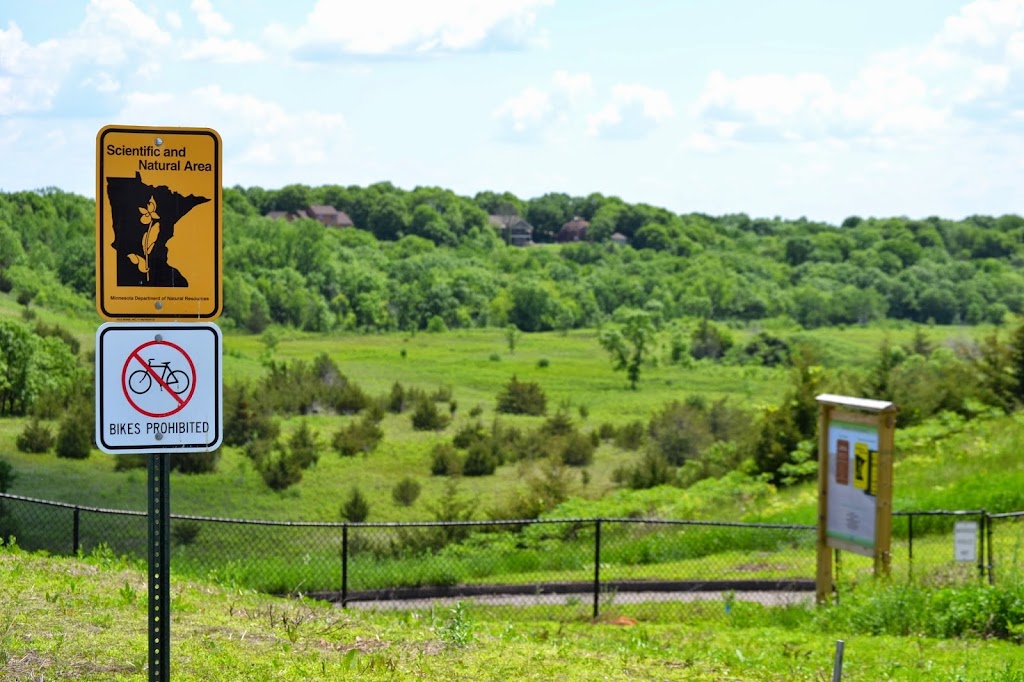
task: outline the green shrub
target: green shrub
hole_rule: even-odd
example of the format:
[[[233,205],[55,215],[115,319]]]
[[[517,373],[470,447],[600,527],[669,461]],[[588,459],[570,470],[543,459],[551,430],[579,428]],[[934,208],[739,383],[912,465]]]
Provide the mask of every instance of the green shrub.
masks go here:
[[[446,443],[441,443],[433,447],[431,458],[431,474],[437,476],[452,476],[459,475],[462,471],[462,460],[458,452],[453,445]]]
[[[188,546],[194,543],[198,537],[202,527],[200,523],[192,520],[183,519],[185,520],[172,520],[171,527],[171,535],[172,543],[177,546]]]
[[[732,338],[727,331],[721,329],[706,319],[704,319],[693,333],[691,339],[690,354],[695,359],[707,358],[712,359],[721,359],[733,345]]]
[[[6,506],[4,500],[0,499],[0,543],[5,544],[9,543],[11,539],[17,537],[19,530],[18,524]],[[11,464],[5,460],[0,459],[0,493],[5,493],[9,491],[14,481],[17,477]]]
[[[560,409],[545,420],[540,429],[541,433],[547,436],[555,437],[560,436],[566,436],[574,433],[577,429],[567,411],[563,409]]]
[[[145,469],[148,464],[148,457],[144,454],[126,454],[115,457],[114,471],[118,472],[136,469]]]
[[[448,331],[448,326],[442,317],[438,315],[433,315],[428,321],[426,327],[426,331],[430,333],[442,333]]]
[[[354,487],[351,491],[348,497],[341,507],[340,514],[342,519],[354,523],[359,523],[365,521],[369,514],[370,508],[369,503],[358,487]]]
[[[537,362],[537,367],[541,369],[549,368],[550,362],[548,358],[540,358]]]
[[[546,397],[539,384],[532,382],[520,382],[514,374],[497,397],[497,412],[512,414],[542,415],[546,412]]]
[[[56,455],[61,458],[84,459],[90,456],[93,443],[93,431],[94,423],[92,414],[86,411],[88,406],[76,406],[61,420],[55,446]]]
[[[391,388],[387,400],[387,407],[390,412],[398,414],[404,411],[406,407],[406,391],[401,383],[395,382]]]
[[[401,506],[408,507],[412,505],[419,497],[421,490],[421,486],[418,481],[410,477],[405,477],[396,484],[392,490],[392,496],[394,501]]]
[[[441,413],[438,409],[435,401],[428,399],[418,399],[411,418],[411,422],[414,429],[422,431],[439,431],[444,429],[450,421],[450,417]]]
[[[365,454],[372,452],[378,445],[383,438],[383,432],[378,423],[371,418],[365,417],[352,423],[336,432],[332,441],[333,446],[340,456],[353,456],[360,453]]]
[[[637,450],[642,446],[646,438],[646,427],[641,421],[633,421],[618,428],[614,433],[613,442],[618,447],[627,450]]]
[[[474,442],[485,441],[489,438],[489,433],[479,421],[465,425],[459,429],[453,438],[452,442],[456,447],[464,449],[469,448]]]
[[[596,447],[589,437],[578,432],[567,435],[561,448],[560,457],[562,462],[568,466],[578,467],[591,465]]]
[[[319,461],[319,439],[317,433],[312,430],[306,421],[302,421],[298,429],[293,432],[288,442],[290,458],[302,469],[307,469]]]
[[[492,448],[488,442],[478,442],[472,444],[469,449],[462,467],[462,473],[467,476],[483,476],[493,474],[498,465],[498,460]]]
[[[261,439],[248,442],[245,447],[245,453],[254,463],[255,468],[267,486],[274,490],[283,490],[301,481],[303,474],[303,469],[297,462],[293,460],[286,448],[277,440]]]
[[[175,470],[183,474],[197,474],[212,473],[216,472],[221,454],[219,449],[209,452],[172,453],[170,465],[172,470]]]
[[[7,493],[10,489],[17,476],[11,464],[5,460],[0,459],[0,493]]]
[[[300,482],[303,475],[303,470],[299,465],[291,460],[283,449],[279,447],[274,449],[272,454],[258,461],[256,467],[258,472],[268,487],[278,491],[285,489]]]
[[[671,483],[675,478],[675,469],[661,453],[648,451],[638,463],[617,468],[613,473],[612,478],[616,483],[635,490],[652,488],[661,485]]]
[[[44,453],[49,451],[53,447],[54,441],[54,437],[49,427],[41,423],[38,418],[33,418],[25,427],[21,434],[19,434],[16,440],[16,446],[19,451],[27,453]]]
[[[257,400],[251,388],[245,383],[225,385],[223,400],[225,406],[223,444],[233,446],[242,446],[253,440],[262,439],[274,439],[280,434],[280,426],[270,415],[266,404]]]

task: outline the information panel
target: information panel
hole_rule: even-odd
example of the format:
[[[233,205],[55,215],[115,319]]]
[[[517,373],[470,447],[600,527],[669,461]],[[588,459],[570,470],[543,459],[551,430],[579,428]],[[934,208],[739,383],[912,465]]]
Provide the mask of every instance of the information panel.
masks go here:
[[[878,473],[878,427],[869,425],[833,421],[829,423],[828,442],[829,491],[827,500],[828,518],[827,535],[832,546],[838,546],[868,556],[873,556],[875,543],[877,483]]]

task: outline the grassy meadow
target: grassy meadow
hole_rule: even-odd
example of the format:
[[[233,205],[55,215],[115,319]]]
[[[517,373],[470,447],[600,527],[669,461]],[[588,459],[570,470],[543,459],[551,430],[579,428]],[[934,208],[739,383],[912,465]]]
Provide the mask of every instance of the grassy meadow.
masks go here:
[[[371,502],[369,521],[426,520],[444,491],[445,479],[430,476],[430,449],[438,442],[447,441],[461,427],[479,419],[486,426],[496,419],[528,429],[539,425],[544,418],[495,414],[496,395],[512,376],[541,385],[547,397],[549,414],[563,408],[584,431],[596,430],[603,422],[617,426],[636,421],[645,422],[666,403],[697,394],[754,408],[776,403],[788,382],[786,369],[695,362],[685,366],[666,362],[667,349],[658,350],[656,363],[643,369],[638,390],[630,390],[624,373],[615,371],[594,330],[519,335],[513,352],[503,330],[485,329],[439,333],[314,335],[276,328],[260,336],[225,330],[225,383],[256,380],[266,372],[266,361],[288,362],[327,354],[347,377],[372,396],[385,394],[395,382],[429,391],[448,386],[457,405],[452,424],[441,433],[414,431],[408,414],[386,416],[382,425],[386,437],[369,456],[341,458],[328,445],[334,433],[357,417],[320,414],[281,420],[285,437],[304,420],[320,436],[321,460],[298,484],[282,492],[269,491],[239,448],[223,447],[217,474],[191,476],[173,475],[172,504],[175,513],[280,520],[337,521],[340,502],[357,486]],[[13,442],[28,421],[24,418],[0,418],[0,451],[18,471],[13,493],[78,504],[139,510],[145,509],[144,470],[114,472],[116,457],[96,451],[84,462],[17,452]],[[834,367],[868,367],[883,338],[894,344],[909,342],[916,330],[912,324],[892,323],[880,326],[793,332],[816,348],[822,363]],[[478,515],[511,499],[529,472],[524,464],[500,466],[494,476],[462,478],[461,494],[479,500]],[[573,493],[594,500],[613,490],[612,472],[640,456],[605,442],[597,450],[593,464],[580,471]],[[38,309],[38,319],[66,327],[81,341],[83,361],[90,362],[98,321],[90,316],[65,316]],[[405,476],[417,477],[423,487],[418,502],[408,507],[393,502],[391,488]],[[979,327],[928,327],[927,334],[937,344],[976,336],[988,331]],[[20,317],[20,308],[10,295],[0,295],[0,316]],[[737,344],[766,326],[733,329]],[[475,407],[480,417],[468,416]]]

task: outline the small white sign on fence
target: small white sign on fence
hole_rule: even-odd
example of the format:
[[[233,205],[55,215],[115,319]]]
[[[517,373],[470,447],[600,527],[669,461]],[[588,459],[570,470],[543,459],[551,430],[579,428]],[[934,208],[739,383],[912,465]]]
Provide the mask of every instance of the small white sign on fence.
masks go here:
[[[957,522],[954,526],[954,546],[955,560],[959,562],[975,562],[977,558],[978,532],[978,523],[974,521],[967,522]]]

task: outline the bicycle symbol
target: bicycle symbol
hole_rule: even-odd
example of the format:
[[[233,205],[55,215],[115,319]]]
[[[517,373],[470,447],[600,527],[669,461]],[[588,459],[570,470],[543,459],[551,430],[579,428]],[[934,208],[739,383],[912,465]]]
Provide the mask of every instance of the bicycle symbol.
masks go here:
[[[139,395],[146,394],[152,387],[154,373],[150,370],[160,370],[159,377],[159,387],[162,392],[165,385],[176,394],[180,395],[189,389],[190,380],[187,372],[170,368],[170,361],[159,363],[151,358],[147,361],[150,369],[140,369],[131,373],[128,380],[128,388],[134,393]]]

